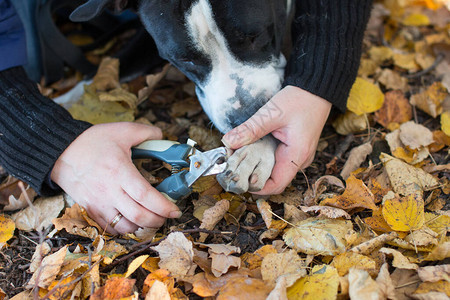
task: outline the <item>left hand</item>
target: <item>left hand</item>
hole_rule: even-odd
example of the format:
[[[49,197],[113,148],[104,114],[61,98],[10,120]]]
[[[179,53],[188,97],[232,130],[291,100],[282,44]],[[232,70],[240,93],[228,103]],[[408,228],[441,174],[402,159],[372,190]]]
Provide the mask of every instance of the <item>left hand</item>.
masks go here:
[[[286,86],[274,96],[249,119],[244,123],[228,132],[223,138],[224,145],[232,149],[236,149],[254,142],[270,133],[280,141],[275,153],[275,164],[270,177],[263,189],[254,193],[259,195],[278,194],[284,191],[299,170],[308,167],[313,160],[320,136],[331,109],[331,103],[322,98],[300,88],[292,86]]]

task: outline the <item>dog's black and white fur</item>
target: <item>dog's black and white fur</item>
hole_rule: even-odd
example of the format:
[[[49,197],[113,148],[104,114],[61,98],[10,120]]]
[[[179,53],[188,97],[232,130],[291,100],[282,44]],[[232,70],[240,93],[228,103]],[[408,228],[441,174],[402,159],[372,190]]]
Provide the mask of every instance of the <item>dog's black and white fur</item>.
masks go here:
[[[270,99],[281,88],[286,60],[281,51],[285,31],[292,7],[291,0],[146,0],[134,1],[114,0],[89,0],[73,12],[71,19],[75,21],[84,21],[96,17],[105,7],[112,6],[119,10],[125,8],[127,4],[134,5],[145,27],[155,41],[161,57],[169,61],[195,83],[197,96],[204,110],[214,124],[221,132],[225,133],[242,123],[250,117]],[[234,192],[256,191],[262,188],[269,177],[275,161],[274,154],[277,143],[272,137],[268,136],[253,144],[242,148],[230,156],[228,171],[217,177],[223,187]]]

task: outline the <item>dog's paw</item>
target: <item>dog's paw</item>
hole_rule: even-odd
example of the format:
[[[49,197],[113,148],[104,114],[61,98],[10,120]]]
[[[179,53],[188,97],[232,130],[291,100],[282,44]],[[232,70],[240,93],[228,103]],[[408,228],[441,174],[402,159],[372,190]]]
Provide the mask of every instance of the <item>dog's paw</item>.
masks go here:
[[[239,194],[249,191],[254,192],[261,190],[270,176],[275,162],[275,152],[277,145],[276,140],[271,136],[267,136],[254,143],[243,147],[235,151],[228,159],[228,166],[225,171],[217,176],[217,180],[225,190],[231,192]]]

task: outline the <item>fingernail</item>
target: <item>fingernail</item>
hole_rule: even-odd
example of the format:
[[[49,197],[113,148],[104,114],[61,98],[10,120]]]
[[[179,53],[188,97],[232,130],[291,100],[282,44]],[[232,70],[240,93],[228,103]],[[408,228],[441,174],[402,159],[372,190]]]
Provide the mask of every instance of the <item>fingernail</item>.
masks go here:
[[[182,213],[182,212],[178,210],[179,211],[174,211],[170,212],[169,217],[172,218],[177,218],[181,217]]]

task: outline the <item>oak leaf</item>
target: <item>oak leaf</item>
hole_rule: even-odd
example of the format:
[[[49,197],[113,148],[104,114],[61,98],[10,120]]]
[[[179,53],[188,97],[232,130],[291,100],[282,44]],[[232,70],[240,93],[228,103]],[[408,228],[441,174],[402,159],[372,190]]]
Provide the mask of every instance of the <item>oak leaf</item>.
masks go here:
[[[308,254],[321,255],[336,255],[345,252],[347,245],[346,237],[354,233],[351,221],[336,219],[310,218],[295,224],[295,227],[289,228],[283,236],[284,241],[289,247],[301,252]]]

